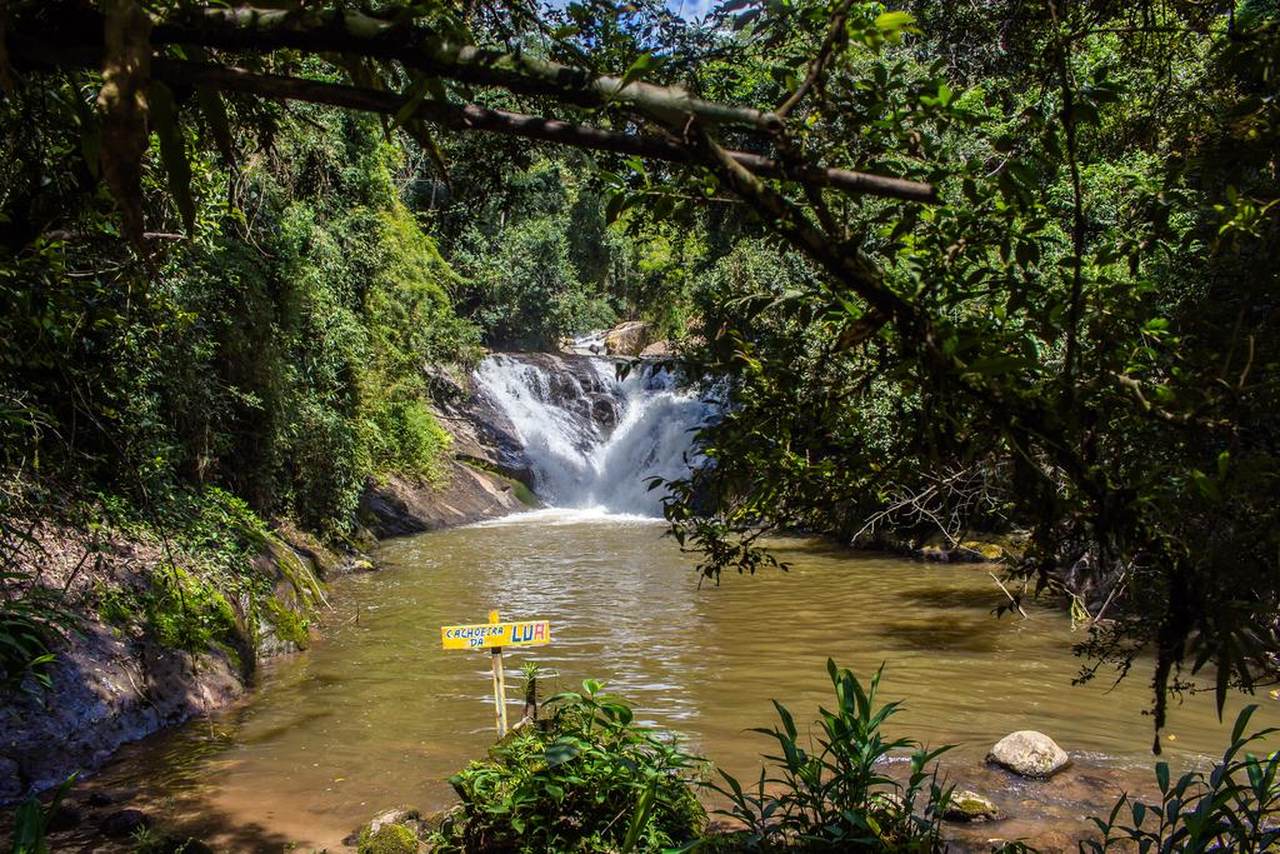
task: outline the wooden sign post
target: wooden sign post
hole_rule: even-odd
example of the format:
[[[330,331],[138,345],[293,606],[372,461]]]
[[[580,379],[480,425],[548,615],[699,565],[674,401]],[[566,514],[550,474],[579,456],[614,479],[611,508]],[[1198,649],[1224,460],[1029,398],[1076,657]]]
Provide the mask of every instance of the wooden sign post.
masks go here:
[[[508,732],[508,724],[505,700],[505,679],[502,655],[504,646],[523,647],[544,645],[551,642],[549,621],[536,621],[501,623],[498,610],[489,612],[489,622],[485,624],[441,627],[443,649],[491,649],[492,676],[495,705],[495,724],[499,739]]]

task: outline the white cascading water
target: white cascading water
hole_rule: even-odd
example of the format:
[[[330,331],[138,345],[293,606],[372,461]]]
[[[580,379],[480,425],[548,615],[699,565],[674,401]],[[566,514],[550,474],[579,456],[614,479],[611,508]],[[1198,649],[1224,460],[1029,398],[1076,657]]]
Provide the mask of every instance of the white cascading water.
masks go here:
[[[700,463],[692,442],[696,431],[717,417],[722,409],[716,393],[680,388],[673,373],[650,363],[635,363],[626,378],[618,381],[614,359],[581,355],[497,354],[486,357],[474,373],[478,393],[507,418],[532,472],[538,496],[553,507],[603,510],[613,513],[659,516],[664,490],[648,490],[648,479],[655,476],[670,480],[687,476],[691,466]]]

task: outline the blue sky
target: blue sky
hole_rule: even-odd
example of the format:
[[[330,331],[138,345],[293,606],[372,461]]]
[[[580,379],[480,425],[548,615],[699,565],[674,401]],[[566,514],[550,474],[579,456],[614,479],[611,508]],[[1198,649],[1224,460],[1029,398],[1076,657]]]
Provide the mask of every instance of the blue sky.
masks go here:
[[[716,3],[712,0],[667,0],[666,6],[674,12],[688,18],[702,18]]]
[[[702,18],[719,0],[666,0],[667,7],[672,11],[688,19]],[[550,5],[560,7],[565,6],[568,0],[546,0]]]

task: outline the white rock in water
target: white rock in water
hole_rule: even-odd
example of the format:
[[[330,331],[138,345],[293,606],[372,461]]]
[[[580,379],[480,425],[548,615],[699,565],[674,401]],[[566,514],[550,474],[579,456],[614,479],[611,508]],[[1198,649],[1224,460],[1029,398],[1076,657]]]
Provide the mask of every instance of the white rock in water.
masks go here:
[[[1067,753],[1045,734],[1035,731],[1019,731],[1006,736],[996,743],[987,757],[987,762],[997,765],[1024,777],[1047,778],[1071,764]]]

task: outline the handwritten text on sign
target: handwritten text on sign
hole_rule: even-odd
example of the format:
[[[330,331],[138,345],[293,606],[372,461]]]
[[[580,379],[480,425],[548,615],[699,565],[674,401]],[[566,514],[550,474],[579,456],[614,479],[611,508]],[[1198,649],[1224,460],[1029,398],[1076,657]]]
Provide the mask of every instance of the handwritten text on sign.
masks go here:
[[[550,643],[550,623],[545,621],[537,621],[485,624],[441,627],[443,649],[471,649],[501,647],[519,647],[543,645]]]

